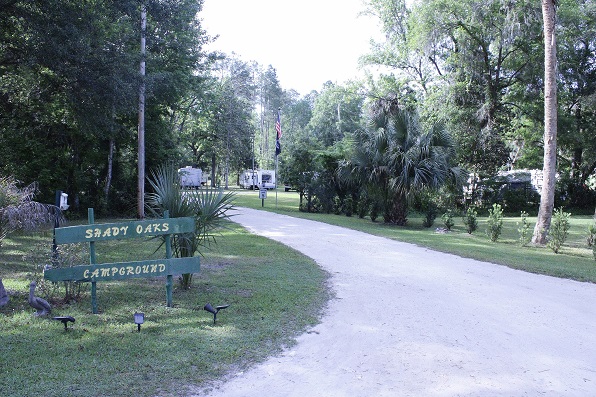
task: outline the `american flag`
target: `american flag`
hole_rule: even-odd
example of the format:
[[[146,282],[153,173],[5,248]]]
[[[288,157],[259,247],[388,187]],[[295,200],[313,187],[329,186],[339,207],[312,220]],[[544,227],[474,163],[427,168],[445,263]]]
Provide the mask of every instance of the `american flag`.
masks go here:
[[[280,117],[280,112],[278,109],[276,124],[275,123],[276,137],[276,156],[280,154],[281,152],[281,148],[280,141],[282,134],[281,124]]]

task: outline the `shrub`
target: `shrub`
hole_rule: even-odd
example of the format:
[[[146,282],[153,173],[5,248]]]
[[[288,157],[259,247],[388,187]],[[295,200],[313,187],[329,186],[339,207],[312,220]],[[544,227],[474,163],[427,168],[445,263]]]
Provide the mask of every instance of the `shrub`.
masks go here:
[[[547,245],[554,253],[558,253],[561,247],[567,239],[570,226],[569,220],[571,215],[572,214],[563,212],[563,208],[561,206],[559,209],[554,211],[550,228],[548,234],[548,240]]]
[[[377,218],[378,219],[380,207],[377,201],[375,201],[371,204],[370,211],[370,215],[369,213],[372,222],[376,222]]]
[[[348,196],[344,201],[344,210],[345,214],[347,217],[351,217],[353,213],[353,200],[351,196]]]
[[[333,213],[336,215],[340,215],[342,212],[342,201],[339,196],[335,196],[333,200]]]
[[[423,220],[423,226],[427,228],[428,228],[432,227],[437,216],[438,210],[437,206],[433,203],[429,203],[426,207],[424,214],[425,214],[425,218]]]
[[[487,234],[492,242],[496,242],[500,236],[502,231],[503,221],[503,210],[500,204],[493,204],[492,209],[489,209],[489,214],[487,222]]]
[[[588,235],[586,239],[588,246],[594,248],[596,241],[596,223],[594,223],[588,226]]]
[[[359,218],[363,218],[369,213],[370,203],[369,199],[366,196],[362,195],[358,201],[357,206],[357,214]]]
[[[478,224],[477,217],[477,213],[476,209],[472,206],[470,206],[466,211],[465,215],[463,218],[464,224],[466,225],[466,229],[468,233],[468,234],[472,234],[473,232],[477,230]]]
[[[426,190],[417,194],[415,198],[414,208],[425,216],[422,222],[423,227],[429,228],[432,227],[439,211],[439,208],[437,204],[440,200],[439,199],[439,194],[434,191]]]
[[[443,223],[447,230],[451,230],[451,227],[454,226],[453,215],[453,211],[450,209],[442,215],[442,217]]]
[[[61,284],[64,288],[64,293],[62,300],[67,303],[79,300],[84,292],[88,289],[90,283],[77,282],[73,281],[64,281],[59,283],[47,281],[43,276],[43,272],[47,265],[56,268],[64,268],[77,266],[89,260],[86,254],[86,248],[82,243],[76,244],[68,244],[57,246],[54,253],[51,245],[44,243],[39,243],[32,247],[23,257],[23,261],[34,265],[34,269],[28,276],[31,280],[36,282],[37,286],[36,292],[50,302],[58,299],[56,295],[59,291]]]
[[[530,230],[531,226],[527,218],[529,214],[524,211],[522,211],[520,215],[521,217],[521,226],[519,222],[516,224],[519,226],[518,231],[520,236],[519,239],[520,244],[522,247],[527,245],[531,241],[532,234]]]

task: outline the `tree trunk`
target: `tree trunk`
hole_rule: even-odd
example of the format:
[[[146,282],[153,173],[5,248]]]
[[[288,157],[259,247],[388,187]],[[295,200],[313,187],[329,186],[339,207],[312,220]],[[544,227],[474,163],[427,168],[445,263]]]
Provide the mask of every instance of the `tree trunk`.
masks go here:
[[[545,56],[545,67],[544,108],[545,112],[544,146],[543,183],[537,223],[536,223],[532,240],[534,244],[542,245],[546,244],[546,237],[550,227],[554,203],[555,176],[556,172],[557,128],[557,112],[556,51],[555,20],[555,5],[554,0],[542,0],[542,7],[544,26]]]
[[[387,203],[387,207],[385,211],[384,218],[385,223],[389,223],[394,224],[400,226],[404,226],[407,224],[408,206],[407,201],[405,195],[401,194],[395,196],[391,201]]]
[[[107,171],[106,181],[104,189],[104,202],[107,209],[109,206],[109,193],[111,185],[112,178],[113,172],[113,161],[115,146],[115,142],[114,138],[110,138],[108,158]]]

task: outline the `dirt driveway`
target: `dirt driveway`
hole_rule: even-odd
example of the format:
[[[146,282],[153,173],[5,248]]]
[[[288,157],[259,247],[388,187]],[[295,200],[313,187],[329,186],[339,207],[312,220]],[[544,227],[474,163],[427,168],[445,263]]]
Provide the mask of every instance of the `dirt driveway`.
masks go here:
[[[234,220],[255,233],[283,243],[307,255],[332,274],[331,282],[337,298],[331,301],[321,323],[300,337],[295,347],[235,377],[211,393],[209,397],[247,397],[288,396],[304,397],[407,396],[425,397],[440,396],[596,396],[596,285],[525,273],[489,263],[466,259],[325,224],[242,208]]]

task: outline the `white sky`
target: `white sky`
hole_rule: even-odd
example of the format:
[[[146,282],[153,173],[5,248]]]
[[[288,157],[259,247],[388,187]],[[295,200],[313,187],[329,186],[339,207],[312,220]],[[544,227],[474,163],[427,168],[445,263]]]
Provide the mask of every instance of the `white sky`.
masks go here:
[[[365,9],[361,0],[205,0],[203,10],[199,15],[208,34],[212,36],[219,35],[218,39],[207,48],[211,50],[217,50],[230,54],[234,52],[244,61],[256,61],[265,68],[271,65],[276,69],[278,78],[283,89],[294,89],[302,95],[306,95],[312,90],[320,90],[323,84],[329,80],[335,83],[341,83],[359,76],[358,65],[358,57],[369,52],[369,42],[372,37],[379,37],[380,29],[371,17],[357,15]]]

